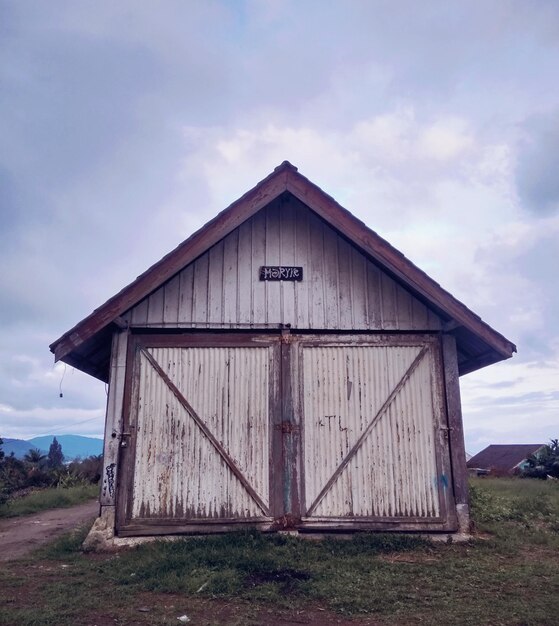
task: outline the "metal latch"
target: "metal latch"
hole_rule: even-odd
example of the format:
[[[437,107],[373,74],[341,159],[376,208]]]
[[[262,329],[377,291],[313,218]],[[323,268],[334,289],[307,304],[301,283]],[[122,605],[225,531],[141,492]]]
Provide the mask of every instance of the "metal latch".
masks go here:
[[[124,432],[120,434],[120,447],[123,448],[127,447],[128,445],[128,443],[126,439],[127,438],[131,437],[131,433],[127,432]]]

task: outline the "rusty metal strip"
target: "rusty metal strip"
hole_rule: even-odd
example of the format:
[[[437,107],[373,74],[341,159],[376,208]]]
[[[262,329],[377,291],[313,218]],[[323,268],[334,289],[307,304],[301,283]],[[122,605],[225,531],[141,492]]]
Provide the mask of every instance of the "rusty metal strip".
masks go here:
[[[214,447],[218,453],[265,515],[270,516],[269,510],[258,494],[250,484],[240,469],[235,462],[220,443],[211,432],[200,417],[151,354],[142,348],[141,352],[173,393],[179,402],[186,410],[203,433]]]
[[[382,406],[373,418],[354,445],[345,457],[307,511],[306,516],[311,516],[313,511],[317,508],[318,505],[356,453],[376,423],[383,415],[421,361],[429,348],[425,345],[412,363],[402,378],[390,394]]]

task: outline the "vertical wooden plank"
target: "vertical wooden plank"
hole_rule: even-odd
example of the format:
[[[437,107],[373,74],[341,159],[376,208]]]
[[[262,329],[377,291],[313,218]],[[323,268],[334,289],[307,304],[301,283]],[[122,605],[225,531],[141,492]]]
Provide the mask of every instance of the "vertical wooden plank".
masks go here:
[[[292,368],[292,359],[295,355],[293,347],[292,337],[286,328],[282,331],[281,342],[281,369],[282,419],[283,481],[283,506],[285,513],[287,527],[292,527],[298,523],[301,517],[301,506],[299,496],[299,472],[301,443],[300,438],[300,425],[299,416],[294,413],[294,394],[297,390]]]
[[[445,390],[448,420],[450,453],[454,495],[456,505],[459,529],[460,532],[468,533],[470,525],[469,514],[469,497],[468,478],[465,451],[459,382],[457,351],[455,338],[448,334],[442,336],[442,346]]]
[[[224,245],[223,240],[215,244],[209,251],[208,288],[208,323],[220,325],[223,321],[223,291],[224,269],[223,260],[224,262]]]
[[[126,372],[126,362],[129,332],[125,331],[116,331],[113,335],[111,353],[110,373],[104,436],[103,468],[100,501],[101,506],[114,506],[116,501],[116,494],[117,474],[119,459],[119,449],[121,438],[123,418],[123,409]]]
[[[293,327],[305,329],[310,328],[309,317],[309,292],[311,288],[311,269],[309,247],[309,227],[308,222],[309,210],[304,207],[298,202],[292,199],[292,203],[294,212],[295,234],[295,260],[294,265],[303,267],[303,281],[295,283],[295,302],[296,320]]]
[[[164,285],[164,300],[163,323],[167,325],[176,325],[178,322],[179,300],[180,274],[177,274]]]
[[[352,312],[353,316],[352,323],[352,328],[361,330],[365,330],[369,328],[368,319],[367,279],[366,268],[366,259],[360,252],[353,247],[351,247],[350,267],[352,291]]]
[[[250,324],[252,320],[254,286],[258,278],[257,273],[258,271],[257,266],[253,267],[252,250],[252,219],[240,225],[238,229],[238,255],[237,270],[238,272],[237,281],[239,293],[238,306],[237,321],[242,324]]]
[[[295,260],[295,217],[293,204],[287,199],[282,199],[280,206],[279,234],[280,240],[280,265],[287,266],[293,266],[298,265]],[[295,308],[296,290],[300,283],[293,281],[281,281],[280,284],[282,308],[282,320],[284,324],[296,325],[296,315]]]
[[[284,467],[282,422],[283,418],[282,411],[281,355],[281,343],[278,336],[269,351],[269,387],[270,426],[269,445],[270,480],[269,490],[270,510],[272,517],[276,519],[285,514],[284,503],[284,492],[283,485]]]
[[[353,328],[353,318],[352,285],[352,280],[350,264],[350,260],[351,250],[349,244],[341,237],[337,235],[338,281],[338,296],[337,300],[339,311],[339,329],[346,330]],[[326,248],[325,253],[327,254]]]
[[[367,260],[366,269],[367,292],[368,328],[379,331],[382,327],[382,315],[381,308],[382,304],[381,295],[381,277],[379,268],[371,262]]]
[[[262,210],[251,218],[252,226],[251,240],[252,244],[252,269],[253,291],[253,309],[251,323],[256,324],[264,324],[266,321],[266,294],[267,282],[258,280],[258,273],[261,266],[266,265],[266,223],[265,210]]]
[[[194,293],[194,287],[193,283],[194,277],[194,264],[191,263],[179,273],[179,295],[178,318],[178,324],[190,324],[193,320],[193,312],[192,312]]]
[[[382,328],[388,330],[394,330],[398,328],[397,323],[397,299],[395,282],[383,272],[380,272],[380,279],[381,312],[382,320]]]
[[[241,297],[246,298],[247,294],[242,294],[238,287],[238,229],[234,229],[223,241],[223,322],[227,324],[235,324],[238,319],[238,304]]]
[[[301,517],[305,514],[305,487],[306,483],[305,470],[305,458],[304,454],[305,432],[306,419],[304,413],[304,384],[305,376],[309,376],[309,372],[304,372],[303,361],[302,363],[303,350],[301,343],[302,339],[300,335],[292,335],[289,347],[290,351],[289,361],[291,381],[291,399],[293,414],[294,429],[297,434],[297,446],[295,450],[295,459],[294,471],[297,477],[296,494],[297,499],[294,507],[296,516]]]
[[[334,230],[327,225],[323,225],[323,247],[322,260],[324,279],[324,297],[325,319],[325,328],[332,329],[336,329],[340,327],[339,310],[339,297],[338,268],[339,264],[337,242],[337,236]]]
[[[137,409],[138,405],[140,364],[138,358],[139,338],[129,333],[126,355],[126,367],[121,427],[122,435],[119,450],[119,468],[115,504],[116,529],[120,529],[126,524],[126,520],[132,510],[134,465],[137,437]]]
[[[427,310],[428,316],[429,329],[432,330],[441,330],[442,326],[442,324],[441,320],[432,310],[428,308]]]
[[[428,316],[427,309],[424,304],[414,297],[411,297],[411,322],[413,330],[429,330],[429,321]]]
[[[452,464],[449,447],[449,431],[447,427],[447,419],[448,415],[445,396],[444,365],[442,357],[442,345],[440,337],[431,337],[429,341],[429,356],[430,360],[433,413],[435,420],[435,426],[434,439],[437,451],[436,460],[436,469],[438,493],[441,515],[445,521],[445,528],[453,531],[457,530],[457,519],[452,484]]]
[[[148,299],[148,308],[147,321],[148,325],[159,325],[163,322],[164,299],[164,291],[163,287],[160,287],[151,294]]]
[[[324,286],[323,249],[324,244],[323,237],[323,225],[321,220],[310,212],[308,215],[309,219],[308,223],[309,231],[309,244],[308,248],[310,256],[309,315],[310,328],[319,329],[325,328],[325,290]]]
[[[194,263],[193,292],[193,319],[194,325],[201,326],[206,326],[208,321],[208,275],[209,255],[206,253],[197,259]]]
[[[144,299],[134,306],[131,310],[131,325],[138,327],[139,326],[144,326],[147,324],[148,304],[148,298],[144,298]]]
[[[396,320],[398,329],[403,330],[413,330],[412,315],[412,298],[409,292],[399,285],[400,284],[395,283],[396,305]]]
[[[265,208],[266,218],[266,265],[280,265],[280,234],[279,205],[277,201],[272,203]],[[281,281],[267,281],[266,286],[266,323],[273,325],[278,325],[283,322],[283,306],[281,288]]]

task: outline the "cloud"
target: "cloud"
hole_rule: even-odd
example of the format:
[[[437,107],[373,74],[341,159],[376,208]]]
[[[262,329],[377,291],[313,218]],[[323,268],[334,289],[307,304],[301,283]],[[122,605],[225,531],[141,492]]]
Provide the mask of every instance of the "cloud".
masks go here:
[[[501,227],[478,247],[475,259],[477,266],[484,269],[478,279],[480,292],[486,294],[482,308],[488,315],[502,318],[502,331],[515,339],[519,346],[519,354],[515,359],[545,362],[559,353],[559,294],[554,287],[556,280],[556,269],[559,265],[559,251],[557,244],[559,237],[559,215],[535,220],[518,219]]]
[[[51,434],[74,434],[78,429],[81,435],[96,437],[103,436],[104,420],[104,410],[51,409],[39,408],[30,411],[10,410],[4,411],[0,406],[0,417],[6,420],[2,429],[2,438],[30,439],[36,436]]]
[[[559,159],[559,110],[552,113],[532,117],[523,126],[524,136],[520,143],[518,152],[516,178],[518,193],[527,208],[536,215],[547,216],[559,212],[559,177],[557,173],[557,163]]]
[[[545,363],[521,361],[515,358],[461,378],[461,385],[466,446],[469,452],[474,453],[492,443],[544,443],[557,436],[559,409],[559,393],[557,386],[559,367],[559,350],[556,350],[554,358]]]
[[[184,127],[184,136],[190,152],[184,159],[184,171],[208,181],[210,198],[217,206],[227,204],[238,190],[239,195],[254,183],[256,172],[261,178],[286,158],[291,161],[306,175],[317,182],[328,181],[330,193],[353,210],[365,210],[366,203],[375,210],[374,218],[382,223],[384,216],[398,207],[398,211],[429,211],[437,192],[437,187],[451,178],[470,175],[468,169],[486,167],[485,162],[476,164],[479,154],[496,147],[480,145],[465,120],[444,116],[424,120],[418,118],[412,107],[406,106],[357,120],[342,132],[311,124],[295,126],[256,119],[249,126],[231,129],[224,127]]]

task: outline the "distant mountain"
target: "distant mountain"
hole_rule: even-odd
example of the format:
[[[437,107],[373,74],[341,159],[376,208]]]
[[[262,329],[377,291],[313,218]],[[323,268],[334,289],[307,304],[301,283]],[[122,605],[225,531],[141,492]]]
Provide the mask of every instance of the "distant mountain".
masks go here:
[[[24,455],[28,453],[31,448],[37,448],[37,446],[28,441],[23,440],[6,438],[2,438],[4,443],[3,442],[2,449],[7,457],[13,452],[16,458],[22,459]],[[46,454],[48,450],[48,447],[46,451],[40,449],[41,453]]]
[[[85,458],[94,455],[98,455],[102,454],[103,448],[103,440],[94,438],[75,435],[49,435],[45,436],[37,437],[29,440],[30,444],[42,450],[48,450],[55,436],[62,447],[62,452],[66,460],[72,460],[78,457]]]
[[[94,438],[75,435],[47,435],[26,440],[3,438],[4,443],[2,448],[7,457],[13,451],[16,457],[22,459],[27,452],[32,448],[37,448],[44,454],[48,454],[49,448],[55,436],[62,447],[62,451],[67,462],[78,457],[85,458],[94,455],[98,455],[102,454],[103,448],[103,440]]]

